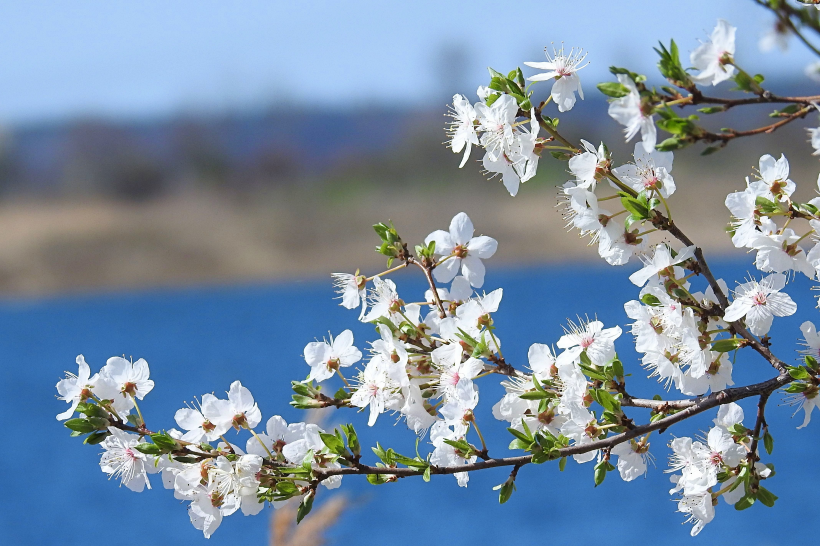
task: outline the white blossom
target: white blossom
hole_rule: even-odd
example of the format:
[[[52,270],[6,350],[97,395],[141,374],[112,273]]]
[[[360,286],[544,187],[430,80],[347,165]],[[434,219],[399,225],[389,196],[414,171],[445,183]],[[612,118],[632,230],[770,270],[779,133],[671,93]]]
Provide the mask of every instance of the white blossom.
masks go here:
[[[657,130],[654,123],[654,116],[650,105],[644,105],[639,92],[634,82],[627,75],[619,74],[617,76],[619,83],[628,89],[629,93],[623,97],[615,99],[609,104],[608,114],[619,123],[625,126],[625,136],[627,143],[640,131],[644,150],[648,153],[654,149],[657,141]]]
[[[366,279],[363,275],[343,273],[335,273],[331,275],[336,292],[342,301],[340,305],[348,309],[354,309],[362,305],[362,309],[360,315],[360,320],[366,311]]]
[[[760,336],[769,332],[774,316],[782,317],[794,314],[798,308],[789,295],[780,292],[786,285],[786,275],[775,273],[764,278],[759,282],[755,280],[739,285],[735,292],[735,299],[726,310],[724,320],[729,323],[737,321],[743,317],[752,334]]]
[[[333,376],[338,369],[351,366],[362,358],[362,352],[353,345],[353,332],[348,329],[339,334],[335,339],[331,337],[330,344],[326,341],[308,343],[304,350],[304,357],[311,370],[306,382],[314,381],[321,382]]]
[[[577,72],[589,64],[582,64],[586,57],[582,50],[571,49],[569,53],[565,53],[563,43],[560,50],[553,49],[552,56],[545,48],[546,62],[525,62],[524,64],[530,67],[548,71],[526,78],[531,81],[545,81],[555,79],[550,95],[558,107],[559,112],[564,112],[572,109],[576,101],[575,92],[583,99],[583,93]]]
[[[574,155],[569,159],[568,166],[571,172],[576,178],[578,187],[594,190],[597,179],[601,176],[602,170],[608,162],[607,154],[603,143],[596,149],[594,145],[587,141],[582,139],[581,144],[585,151],[581,153]]]
[[[460,270],[473,287],[480,288],[484,284],[485,267],[482,260],[490,258],[495,254],[497,247],[497,241],[491,237],[483,236],[473,237],[474,227],[468,215],[462,212],[456,215],[451,221],[449,231],[437,230],[430,234],[425,240],[425,245],[435,240],[435,253],[445,258],[432,272],[437,281],[444,283],[450,282]]]
[[[460,94],[453,95],[453,104],[450,115],[453,119],[447,132],[450,137],[449,145],[455,154],[464,150],[463,158],[459,166],[460,169],[465,165],[469,157],[472,146],[479,144],[478,136],[475,129],[475,124],[477,116],[475,110],[468,100]]]
[[[101,399],[113,399],[117,393],[115,385],[107,378],[98,374],[90,375],[90,369],[83,355],[78,355],[76,359],[79,369],[76,375],[66,371],[66,378],[59,381],[56,387],[59,394],[58,398],[69,403],[70,407],[65,411],[56,416],[58,420],[64,420],[71,417],[79,404],[94,396]]]
[[[719,19],[715,28],[712,33],[709,41],[702,44],[690,54],[690,61],[694,68],[698,69],[700,73],[691,76],[692,81],[701,85],[716,85],[734,76],[738,70],[733,66],[733,56],[735,52],[735,35],[736,29],[723,19]]]
[[[646,191],[648,195],[659,194],[665,198],[670,197],[676,190],[675,182],[670,174],[674,156],[672,152],[662,152],[654,149],[648,150],[639,142],[635,147],[634,154],[634,164],[627,164],[613,169],[614,174],[622,181],[638,192]]]
[[[150,471],[154,471],[153,458],[145,455],[134,448],[141,443],[140,436],[123,431],[113,427],[109,427],[110,436],[106,437],[100,445],[104,450],[101,457],[100,464],[102,471],[111,477],[120,479],[121,483],[133,491],[140,492],[146,487],[151,489],[147,474]]]

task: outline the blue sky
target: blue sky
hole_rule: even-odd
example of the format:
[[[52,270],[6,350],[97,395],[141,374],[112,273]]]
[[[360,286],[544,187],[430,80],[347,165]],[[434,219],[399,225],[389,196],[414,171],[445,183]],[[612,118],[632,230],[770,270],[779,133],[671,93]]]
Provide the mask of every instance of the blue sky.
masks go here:
[[[758,54],[756,42],[772,18],[749,0],[696,0],[685,2],[638,0],[562,2],[551,0],[509,2],[420,0],[410,2],[245,0],[241,2],[190,0],[125,2],[121,0],[79,0],[70,2],[1,0],[0,5],[0,123],[36,122],[86,115],[133,118],[191,111],[207,112],[288,105],[354,108],[375,104],[426,108],[450,91],[470,93],[485,80],[486,65],[508,70],[527,60],[541,60],[544,45],[560,42],[589,49],[592,64],[581,73],[588,89],[606,76],[606,67],[615,62],[648,71],[654,64],[653,44],[674,36],[686,53],[705,38],[719,16],[739,27],[739,60],[750,70],[774,76],[790,71],[798,75],[811,57],[794,42],[785,63],[783,53]],[[435,83],[443,48],[463,51],[463,69],[446,83]],[[463,82],[465,89],[446,89],[455,82]]]

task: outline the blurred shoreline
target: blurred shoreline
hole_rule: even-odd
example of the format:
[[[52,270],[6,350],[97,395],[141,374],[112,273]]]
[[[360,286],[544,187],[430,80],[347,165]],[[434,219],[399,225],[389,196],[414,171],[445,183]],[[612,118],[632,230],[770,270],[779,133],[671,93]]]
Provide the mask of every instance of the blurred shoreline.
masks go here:
[[[361,271],[370,274],[383,270],[384,258],[373,251],[377,241],[371,225],[392,220],[411,248],[436,229],[447,229],[451,218],[462,210],[472,218],[477,233],[496,237],[500,247],[490,266],[521,266],[579,261],[603,265],[595,249],[566,231],[558,201],[559,187],[570,177],[566,163],[542,157],[536,178],[523,185],[517,198],[510,198],[498,179],[488,180],[480,168],[481,149],[459,170],[460,158],[444,146],[443,112],[366,111],[354,112],[271,111],[213,118],[172,118],[132,124],[87,120],[6,131],[0,146],[0,296],[28,296],[200,285],[217,285],[327,278],[331,272]],[[803,130],[796,125],[785,131],[730,145],[719,153],[702,157],[698,146],[676,152],[673,173],[678,189],[669,201],[676,221],[693,240],[708,252],[724,252],[733,247],[723,230],[730,217],[723,203],[728,192],[742,190],[762,154],[787,152],[792,160],[791,178],[798,184],[798,200],[814,197],[817,168]],[[616,166],[629,162],[635,143],[625,143],[619,126],[608,118],[604,99],[585,100],[584,108],[567,114],[566,137],[576,141],[583,138],[607,142]],[[724,120],[743,128],[755,122],[731,117]]]
[[[0,229],[5,235],[0,241],[0,294],[34,296],[55,294],[145,288],[327,278],[331,272],[360,270],[372,274],[384,268],[384,258],[373,251],[377,239],[371,227],[374,222],[392,220],[405,241],[413,246],[435,229],[447,229],[451,216],[463,210],[471,216],[478,232],[498,239],[500,248],[488,266],[530,265],[576,261],[603,264],[596,251],[574,232],[567,232],[557,202],[557,190],[549,184],[526,184],[517,198],[510,198],[497,181],[476,180],[475,191],[460,185],[433,189],[389,188],[349,189],[343,197],[282,190],[231,198],[202,192],[137,203],[96,200],[81,202],[43,202],[0,205]],[[720,194],[703,200],[712,206],[687,220],[686,186],[672,203],[690,237],[709,252],[731,249],[729,238],[716,237],[728,218]]]

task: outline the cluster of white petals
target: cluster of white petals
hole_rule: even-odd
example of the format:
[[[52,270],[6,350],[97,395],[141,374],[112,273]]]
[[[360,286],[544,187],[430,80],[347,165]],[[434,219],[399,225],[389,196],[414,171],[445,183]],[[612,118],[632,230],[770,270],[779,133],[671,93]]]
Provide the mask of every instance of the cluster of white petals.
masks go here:
[[[540,127],[534,109],[532,110],[529,130],[516,122],[519,106],[515,98],[509,95],[484,94],[479,87],[479,96],[492,97],[491,102],[484,99],[472,106],[464,96],[458,94],[454,95],[451,116],[453,120],[447,131],[450,137],[449,145],[455,154],[465,150],[460,166],[465,165],[470,155],[473,145],[479,145],[486,150],[481,164],[487,172],[501,176],[504,185],[511,195],[517,195],[520,184],[529,180],[536,174],[539,156],[535,148]]]

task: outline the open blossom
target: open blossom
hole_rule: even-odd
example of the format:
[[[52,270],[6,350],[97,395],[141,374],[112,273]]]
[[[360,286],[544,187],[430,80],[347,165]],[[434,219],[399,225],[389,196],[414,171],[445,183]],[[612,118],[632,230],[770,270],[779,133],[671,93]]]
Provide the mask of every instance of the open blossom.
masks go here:
[[[486,153],[482,160],[482,166],[489,173],[501,174],[502,182],[512,197],[517,195],[520,185],[534,177],[537,171],[539,156],[535,150],[535,146],[540,128],[534,108],[531,112],[530,129],[526,129],[519,125],[513,129],[512,138],[506,145],[502,153],[496,154]],[[482,139],[487,134],[483,133]]]
[[[576,178],[578,187],[594,190],[597,179],[604,174],[603,170],[609,162],[606,150],[602,142],[596,150],[594,145],[587,141],[582,139],[581,144],[585,151],[570,158],[568,164],[570,171]]]
[[[370,309],[365,316],[359,318],[363,322],[371,322],[380,318],[384,317],[399,324],[403,319],[398,312],[403,305],[403,303],[396,290],[396,285],[392,280],[375,277],[373,280],[374,286],[369,295],[369,301]]]
[[[726,309],[724,320],[729,323],[745,318],[746,323],[752,333],[759,336],[768,333],[775,316],[781,317],[795,314],[797,306],[787,293],[779,293],[786,285],[786,278],[784,274],[775,273],[764,278],[759,282],[755,280],[739,285],[735,292],[735,298],[731,305]]]
[[[373,358],[358,376],[358,385],[350,400],[352,405],[361,408],[369,408],[368,426],[373,426],[379,415],[392,406],[401,398],[397,391],[400,389],[400,384],[391,378],[387,369],[387,363],[382,359]]]
[[[475,109],[479,125],[477,130],[481,132],[480,143],[485,149],[486,153],[492,160],[496,160],[504,154],[509,152],[515,143],[515,132],[513,127],[518,111],[518,105],[514,97],[503,93],[490,107],[483,103],[476,104]]]
[[[103,399],[112,399],[116,393],[115,387],[108,379],[97,374],[90,376],[90,369],[83,356],[79,354],[76,359],[79,369],[77,375],[66,372],[66,378],[58,382],[56,386],[59,394],[58,398],[69,403],[70,408],[56,416],[58,420],[64,420],[71,417],[79,404],[94,396]]]
[[[261,420],[261,413],[250,391],[238,381],[234,381],[229,388],[227,402],[214,397],[207,400],[203,396],[202,413],[214,426],[220,429],[226,426],[234,428],[238,430],[242,428],[255,428]]]
[[[698,535],[705,525],[713,520],[715,513],[711,493],[705,492],[692,495],[686,495],[681,498],[678,503],[678,511],[685,514],[690,514],[686,522],[693,522],[693,527],[690,533],[693,537]]]
[[[572,109],[576,101],[575,92],[583,99],[583,93],[577,72],[589,64],[582,64],[586,57],[582,50],[571,49],[569,53],[565,53],[563,43],[560,50],[553,49],[552,56],[545,50],[547,62],[525,62],[524,64],[530,67],[548,71],[526,78],[531,81],[540,81],[555,80],[550,94],[558,107],[559,112],[564,112]]]
[[[613,447],[611,453],[618,456],[617,468],[621,477],[624,481],[631,481],[642,475],[646,474],[647,468],[647,455],[648,445],[637,442],[633,440],[629,442],[624,442]]]
[[[121,480],[121,483],[133,491],[140,492],[146,487],[151,488],[147,473],[154,470],[153,457],[149,457],[135,449],[135,446],[141,443],[140,436],[123,431],[113,427],[109,427],[110,436],[106,437],[101,444],[104,450],[101,457],[100,466],[103,472]]]
[[[811,321],[806,321],[801,324],[800,329],[804,336],[804,341],[803,346],[806,348],[801,351],[802,354],[811,356],[820,362],[820,335]]]
[[[755,191],[756,195],[763,197],[772,202],[783,201],[788,201],[790,197],[796,188],[796,184],[788,178],[790,169],[788,161],[785,156],[781,154],[780,158],[776,160],[770,155],[766,154],[761,157],[759,161],[759,167],[760,179],[748,184]]]
[[[473,411],[477,405],[479,400],[479,392],[477,386],[469,378],[463,377],[458,382],[454,389],[450,390],[450,395],[447,402],[441,407],[439,411],[447,424],[453,426],[464,426],[471,421]]]
[[[363,275],[342,273],[334,273],[332,276],[334,287],[339,297],[343,301],[339,304],[348,309],[354,309],[362,305],[362,309],[360,315],[360,319],[366,311],[366,279]]]
[[[644,267],[631,275],[629,278],[636,286],[642,286],[652,277],[664,271],[693,257],[695,252],[695,245],[682,248],[673,258],[670,248],[665,244],[659,244],[655,246],[655,251],[651,259],[644,260]]]
[[[453,119],[447,132],[450,138],[449,145],[455,154],[464,150],[463,158],[459,166],[460,169],[465,165],[469,157],[472,145],[479,145],[478,135],[475,128],[475,124],[477,116],[475,110],[468,100],[460,94],[453,95],[453,104],[450,115]]]
[[[717,25],[713,31],[709,41],[702,44],[690,54],[690,61],[695,69],[701,70],[699,74],[693,75],[690,77],[695,83],[703,85],[716,85],[734,76],[737,70],[732,64],[735,51],[735,35],[736,29],[723,19],[719,19]]]
[[[654,149],[657,141],[657,129],[654,123],[654,116],[651,109],[651,105],[644,105],[639,92],[634,82],[627,75],[617,74],[618,81],[629,90],[628,94],[611,102],[608,111],[609,115],[619,123],[625,126],[625,136],[627,143],[640,131],[644,150],[648,153]]]
[[[182,436],[183,440],[194,443],[199,442],[204,438],[208,441],[214,441],[227,432],[231,427],[231,423],[226,419],[221,419],[216,422],[211,422],[201,409],[191,408],[182,408],[176,412],[174,418],[178,425],[187,432]],[[218,414],[228,416],[231,411],[229,401],[217,399],[213,394],[205,394],[202,398],[201,407],[207,406],[212,412],[219,407]]]
[[[621,335],[622,331],[619,326],[604,329],[602,321],[594,321],[580,321],[577,325],[570,320],[568,328],[564,328],[566,333],[556,342],[556,346],[567,350],[558,357],[558,362],[574,361],[584,351],[593,364],[601,366],[615,357],[614,341]]]
[[[132,396],[141,400],[154,388],[154,382],[149,379],[149,369],[148,364],[143,358],[133,363],[121,357],[111,357],[99,374],[107,378],[124,397]]]
[[[480,288],[484,282],[485,269],[482,259],[488,259],[495,254],[497,247],[497,241],[491,237],[483,236],[473,237],[474,231],[473,224],[467,214],[460,212],[453,218],[450,225],[449,232],[438,230],[430,234],[425,240],[425,245],[435,240],[435,253],[446,258],[432,271],[436,280],[443,283],[449,282],[461,271],[465,278],[476,288]]]
[[[445,440],[458,440],[463,438],[466,431],[464,427],[458,426],[452,428],[440,420],[432,426],[430,432],[430,438],[435,448],[430,457],[430,461],[431,465],[446,467],[458,466],[475,462],[477,458],[476,454],[468,457],[463,453],[451,445],[445,442]],[[453,474],[460,487],[466,487],[469,481],[469,472],[458,472]]]
[[[219,526],[224,516],[231,515],[241,508],[244,515],[256,515],[265,506],[256,498],[259,482],[256,477],[261,468],[262,458],[256,455],[242,455],[233,463],[226,458],[221,456],[202,470],[207,472],[205,487],[197,490],[189,507],[189,516],[194,527],[203,531],[205,538],[209,538]]]
[[[627,164],[613,169],[614,174],[622,181],[638,192],[646,191],[648,195],[657,193],[666,198],[670,197],[676,190],[675,182],[670,174],[674,155],[670,152],[662,152],[654,149],[648,150],[639,142],[635,147],[634,154],[634,164]]]
[[[312,381],[321,382],[333,376],[339,368],[348,367],[362,359],[362,352],[353,345],[353,333],[348,329],[339,334],[335,339],[331,337],[331,341],[311,342],[304,348],[304,357],[311,370],[306,382]]]
[[[820,155],[820,127],[816,128],[808,128],[807,131],[810,139],[810,143],[815,152],[811,154],[815,156]]]
[[[758,251],[755,260],[756,267],[764,272],[784,273],[791,270],[801,272],[811,279],[815,276],[815,268],[808,261],[806,252],[797,243],[802,239],[790,229],[785,229],[779,234],[765,234],[757,231],[751,238],[747,246]]]

